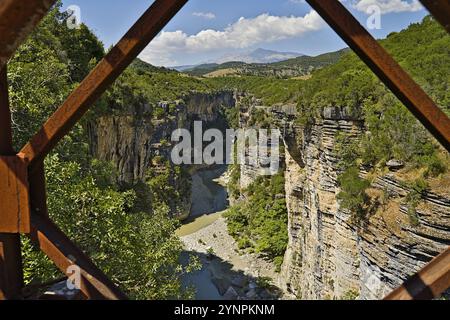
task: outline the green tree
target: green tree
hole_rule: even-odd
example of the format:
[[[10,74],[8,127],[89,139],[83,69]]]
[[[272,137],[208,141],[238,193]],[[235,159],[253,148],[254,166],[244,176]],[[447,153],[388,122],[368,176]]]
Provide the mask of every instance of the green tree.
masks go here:
[[[338,181],[341,188],[341,192],[337,196],[341,203],[341,208],[347,209],[351,211],[355,218],[360,219],[364,218],[366,212],[365,208],[368,201],[368,197],[366,193],[366,189],[370,186],[370,182],[364,179],[359,177],[359,170],[356,166],[352,166],[346,170],[343,174],[339,176]]]

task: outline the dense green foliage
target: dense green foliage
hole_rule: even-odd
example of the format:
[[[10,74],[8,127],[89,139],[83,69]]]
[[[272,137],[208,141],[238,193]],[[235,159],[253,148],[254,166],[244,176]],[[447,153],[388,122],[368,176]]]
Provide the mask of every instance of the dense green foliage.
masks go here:
[[[427,132],[415,118],[371,72],[354,54],[347,54],[336,64],[318,71],[314,75],[311,80],[304,82],[299,107],[301,118],[305,123],[313,121],[312,117],[324,107],[329,106],[336,106],[347,108],[364,119],[368,130],[356,150],[364,165],[375,166],[384,163],[392,158],[418,166],[428,166],[428,173],[436,175],[443,172],[444,167],[436,150],[436,144]],[[381,43],[427,92],[445,112],[449,113],[450,99],[449,91],[450,79],[450,40],[443,29],[430,17],[426,17],[422,23],[412,25],[404,31],[391,35]]]
[[[239,202],[228,210],[225,215],[227,219],[229,233],[237,240],[240,249],[249,249],[258,253],[262,254],[274,262],[278,269],[281,265],[288,241],[287,226],[287,222],[288,218],[284,193],[284,174],[283,173],[268,177],[260,177],[247,188],[243,193],[246,197],[246,201]]]
[[[184,215],[189,214],[189,207],[186,207],[186,199],[189,199],[191,192],[188,174],[183,167],[173,165],[168,161],[161,159],[158,165],[159,170],[155,170],[155,168],[150,168],[147,173],[145,180],[146,189],[144,193],[150,197],[150,201],[145,205],[149,208],[156,209],[161,206],[169,207],[171,214]]]
[[[182,249],[182,244],[174,233],[178,225],[177,221],[168,218],[169,209],[161,205],[154,209],[151,215],[145,212],[134,212],[134,206],[138,205],[136,194],[133,190],[120,191],[109,181],[111,172],[104,164],[94,161],[91,170],[81,170],[80,163],[60,160],[58,154],[53,154],[46,160],[49,211],[56,224],[87,253],[104,272],[130,296],[137,299],[158,299],[187,297],[179,279],[186,271],[179,263],[179,256]],[[42,254],[32,249],[27,240],[25,255],[26,282],[45,281],[56,277],[57,273],[48,260],[43,258]]]
[[[268,77],[246,76],[239,77],[221,77],[204,79],[203,81],[207,82],[213,87],[228,89],[232,90],[236,89],[241,91],[250,93],[261,99],[264,104],[269,106],[274,104],[288,102],[295,102],[298,100],[300,87],[304,80],[286,79],[280,79]]]
[[[167,206],[161,205],[150,214],[141,210],[144,206],[134,189],[120,189],[116,182],[114,169],[111,165],[90,158],[87,135],[81,122],[74,129],[45,160],[49,215],[62,230],[93,259],[98,266],[131,297],[145,299],[179,298],[191,296],[191,292],[184,290],[181,286],[180,277],[196,264],[181,265],[179,259],[182,249],[182,243],[174,234],[179,222],[169,218]],[[84,24],[80,29],[70,30],[65,26],[66,15],[59,12],[61,6],[59,2],[8,64],[8,74],[10,85],[11,106],[15,132],[14,141],[16,148],[20,148],[62,102],[69,93],[103,55],[103,46]],[[58,272],[50,261],[25,238],[23,253],[26,283],[39,283],[51,280],[58,276]]]

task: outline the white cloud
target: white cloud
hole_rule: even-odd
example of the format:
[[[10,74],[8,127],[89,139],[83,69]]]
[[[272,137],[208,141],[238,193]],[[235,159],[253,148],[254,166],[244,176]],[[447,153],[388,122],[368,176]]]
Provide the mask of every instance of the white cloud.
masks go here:
[[[409,12],[414,12],[419,11],[423,9],[423,7],[419,1],[420,0],[352,0],[352,7],[362,12],[366,12],[372,6],[378,6],[381,10],[382,14],[390,13]]]
[[[195,12],[194,11],[193,16],[204,18],[210,20],[217,18],[215,17],[217,16],[213,13],[209,12]]]
[[[259,44],[297,37],[307,33],[319,30],[326,25],[320,16],[312,10],[303,17],[289,16],[274,16],[267,14],[262,14],[254,18],[247,18],[241,17],[239,20],[222,30],[205,29],[194,35],[187,35],[184,31],[164,32],[160,33],[143,52],[140,57],[144,60],[157,65],[167,65],[176,63],[172,57],[185,53],[200,53],[211,52],[215,50],[228,49],[242,49],[251,47]]]

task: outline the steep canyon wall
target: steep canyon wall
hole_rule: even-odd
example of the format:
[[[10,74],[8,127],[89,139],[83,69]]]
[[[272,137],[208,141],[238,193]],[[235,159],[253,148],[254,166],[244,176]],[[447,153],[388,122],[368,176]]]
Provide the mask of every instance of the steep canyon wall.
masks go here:
[[[341,208],[337,196],[340,191],[337,180],[339,174],[336,136],[344,133],[352,139],[358,139],[365,129],[362,119],[343,108],[325,108],[313,125],[306,127],[295,123],[295,106],[280,106],[267,109],[273,118],[273,122],[282,132],[285,148],[285,186],[288,215],[289,242],[281,272],[280,285],[295,297],[305,299],[335,299],[346,298],[379,299],[401,284],[411,275],[418,271],[435,256],[444,251],[450,245],[450,190],[438,183],[432,184],[430,190],[422,194],[416,213],[419,221],[417,225],[411,223],[405,198],[411,190],[403,184],[401,173],[389,172],[375,178],[368,192],[374,199],[386,197],[385,203],[378,205],[363,224],[354,221],[350,212]],[[252,181],[256,169],[249,166],[241,166],[241,177],[244,181],[244,187]],[[245,125],[251,111],[246,110],[241,125]],[[361,177],[368,174],[361,169]]]

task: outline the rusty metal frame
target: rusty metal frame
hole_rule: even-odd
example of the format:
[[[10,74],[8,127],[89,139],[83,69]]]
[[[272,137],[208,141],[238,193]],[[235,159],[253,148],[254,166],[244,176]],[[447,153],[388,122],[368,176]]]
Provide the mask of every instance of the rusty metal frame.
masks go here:
[[[1,0],[0,5],[0,69],[4,68],[3,67],[19,46],[31,32],[52,6],[57,0],[37,0],[33,1],[27,0]]]
[[[445,0],[420,0],[420,1],[435,18],[446,30],[449,34],[450,32],[450,2]]]
[[[81,290],[86,297],[93,299],[127,299],[125,295],[91,262],[89,258],[56,227],[48,217],[45,193],[44,158],[71,129],[101,95],[184,5],[188,0],[156,0],[124,36],[98,64],[50,118],[41,129],[18,154],[28,162],[28,176],[31,212],[31,231],[28,235],[62,272],[66,273],[69,266],[75,264],[81,268],[82,283]],[[0,21],[5,18],[14,20],[13,15],[26,2],[30,9],[13,22],[12,27],[21,32],[9,32],[8,37],[0,38],[0,48],[8,48],[0,52],[3,63],[11,56],[18,45],[33,28],[44,15],[43,8],[48,10],[53,1],[7,0],[0,3]],[[18,298],[23,287],[23,279],[20,252],[20,242],[18,233],[0,234],[0,298]],[[0,90],[0,125],[0,155],[12,156],[16,154],[12,148],[11,123],[7,92],[6,69],[3,69]]]
[[[31,214],[29,221],[31,228],[29,235],[39,247],[65,273],[68,266],[76,263],[82,270],[82,291],[86,297],[93,299],[125,299],[126,297],[49,219],[46,206],[45,181],[43,159],[72,128],[101,95],[184,5],[189,0],[156,0],[119,42],[81,83],[44,125],[40,131],[24,146],[19,155],[28,162],[28,179]],[[450,120],[412,79],[359,23],[339,1],[321,0],[307,0],[307,1],[425,126],[447,150],[450,150]],[[7,92],[6,63],[20,44],[33,29],[55,1],[51,0],[0,0],[0,156],[17,156],[12,147],[11,123]],[[435,298],[450,285],[449,249],[432,261],[414,277],[385,298],[389,299]],[[23,229],[16,232],[0,234],[0,298],[20,298],[23,284],[19,234]],[[444,27],[449,32],[449,4],[444,0],[420,0]],[[15,170],[11,168],[11,173],[16,174]]]

